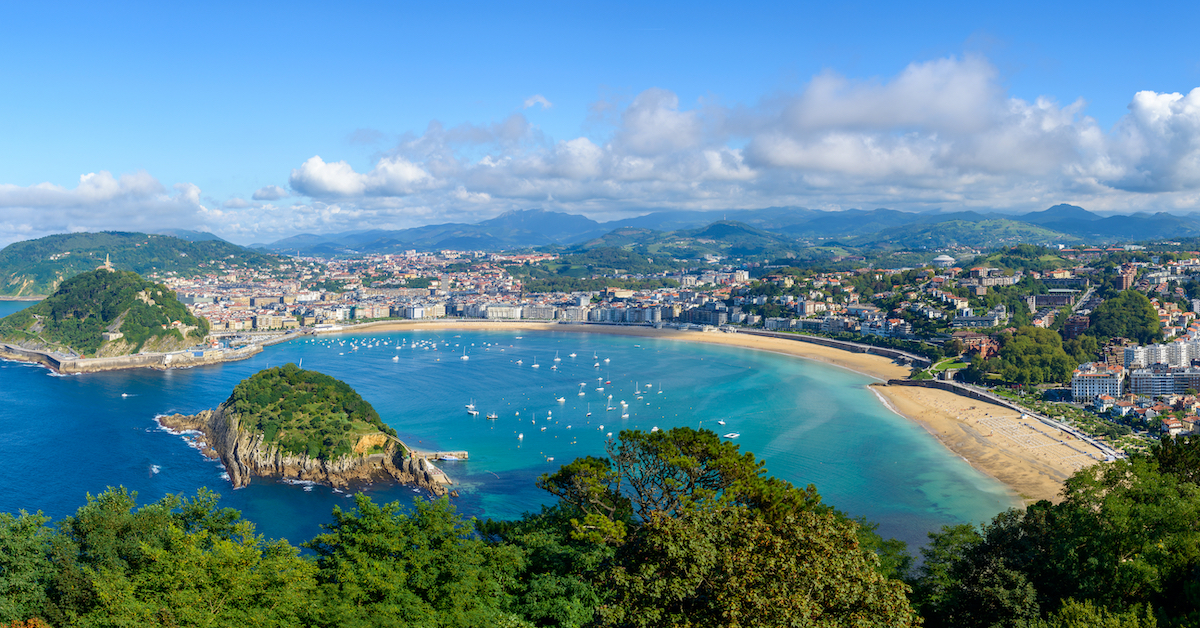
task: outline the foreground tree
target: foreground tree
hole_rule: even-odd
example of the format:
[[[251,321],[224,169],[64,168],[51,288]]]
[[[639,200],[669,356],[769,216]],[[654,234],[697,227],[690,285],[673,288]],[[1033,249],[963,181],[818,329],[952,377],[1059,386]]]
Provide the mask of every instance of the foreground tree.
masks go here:
[[[652,433],[625,431],[618,442],[609,442],[609,459],[582,458],[539,480],[539,485],[560,498],[559,512],[579,515],[570,519],[572,540],[614,547],[614,554],[590,573],[602,600],[595,621],[602,626],[906,626],[918,621],[906,599],[907,585],[884,574],[904,568],[906,555],[902,543],[882,541],[871,526],[862,526],[821,503],[815,488],[798,489],[786,482],[768,477],[762,462],[711,432],[680,428]],[[875,551],[889,556],[884,568]]]
[[[334,626],[469,626],[518,625],[523,623],[513,610],[514,594],[523,558],[519,548],[487,544],[475,535],[472,522],[459,517],[445,499],[434,502],[418,501],[412,514],[405,514],[397,501],[380,507],[362,494],[355,495],[357,512],[349,513],[334,507],[334,522],[324,528],[328,531],[303,544],[316,553],[321,593],[322,624]]]
[[[832,513],[801,512],[770,523],[746,506],[712,504],[693,508],[676,517],[657,514],[618,549],[615,559],[601,577],[601,588],[611,588],[614,594],[597,612],[598,626],[647,627],[787,626],[840,627],[912,626],[919,623],[905,596],[907,588],[901,581],[889,580],[878,572],[874,555],[859,548],[856,525]]]
[[[105,626],[163,625],[184,626],[225,625],[292,626],[308,623],[315,584],[315,568],[284,541],[265,541],[236,511],[216,508],[218,496],[203,490],[192,500],[170,496],[136,510],[136,494],[122,489],[111,489],[89,500],[75,515],[62,521],[52,543],[52,557],[58,569],[49,589],[45,616],[54,625]]]

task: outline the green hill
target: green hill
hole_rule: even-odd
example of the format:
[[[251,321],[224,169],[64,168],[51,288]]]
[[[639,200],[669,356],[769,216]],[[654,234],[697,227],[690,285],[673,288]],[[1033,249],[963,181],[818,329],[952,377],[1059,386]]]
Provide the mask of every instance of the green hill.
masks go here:
[[[30,307],[0,319],[0,339],[31,349],[63,351],[69,350],[85,356],[115,356],[135,353],[144,348],[162,351],[181,349],[203,340],[210,329],[206,320],[192,316],[167,287],[144,280],[134,272],[99,270],[77,275],[63,282],[53,295]],[[106,333],[121,335],[105,341],[102,335]]]
[[[126,232],[59,234],[11,244],[0,251],[0,296],[26,296],[51,294],[65,279],[101,266],[108,257],[115,269],[132,271],[143,276],[161,276],[174,275],[186,277],[241,268],[273,269],[279,266],[283,258],[250,250],[221,240],[190,241],[171,236]]]
[[[226,405],[240,414],[242,425],[263,433],[265,442],[279,444],[282,450],[296,454],[307,454],[310,458],[330,459],[349,454],[362,436],[381,432],[395,437],[396,432],[384,424],[375,409],[347,384],[330,376],[314,371],[300,369],[294,363],[261,371],[237,384]],[[378,443],[381,451],[385,441]]]

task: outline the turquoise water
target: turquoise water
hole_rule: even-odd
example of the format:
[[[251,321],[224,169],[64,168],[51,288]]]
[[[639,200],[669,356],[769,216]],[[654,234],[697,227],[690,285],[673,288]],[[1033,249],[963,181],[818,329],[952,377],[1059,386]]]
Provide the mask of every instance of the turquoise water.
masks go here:
[[[237,382],[263,368],[296,361],[352,384],[413,447],[470,451],[470,461],[442,463],[460,486],[459,508],[471,515],[511,518],[550,502],[533,480],[580,455],[602,455],[608,431],[691,426],[741,434],[734,442],[765,460],[769,472],[797,484],[815,484],[827,503],[879,523],[883,534],[919,544],[940,525],[984,520],[1018,502],[1004,487],[952,454],[916,425],[889,411],[866,386],[868,377],[834,367],[765,352],[656,339],[559,332],[463,331],[364,333],[298,340],[271,347],[250,360],[211,367],[166,371],[139,370],[61,377],[37,366],[0,362],[0,457],[8,467],[0,479],[0,511],[41,510],[56,518],[73,512],[89,493],[120,484],[139,491],[143,501],[207,486],[222,492],[224,504],[241,510],[268,536],[302,540],[316,533],[334,505],[347,505],[347,494],[324,488],[256,479],[248,488],[231,491],[219,464],[205,459],[180,438],[158,429],[153,417],[173,412],[194,413],[222,402]],[[413,490],[380,484],[360,487],[378,500],[412,499]],[[24,305],[0,303],[0,316]],[[471,417],[464,406],[473,401],[481,414]],[[628,402],[625,419],[619,401]]]

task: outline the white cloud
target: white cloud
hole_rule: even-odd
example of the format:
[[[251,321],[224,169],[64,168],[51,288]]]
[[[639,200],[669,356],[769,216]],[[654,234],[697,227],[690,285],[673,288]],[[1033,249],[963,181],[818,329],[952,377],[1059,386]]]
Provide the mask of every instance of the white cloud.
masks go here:
[[[318,156],[314,156],[303,163],[299,169],[293,169],[288,183],[292,188],[305,195],[315,198],[327,198],[373,196],[403,196],[433,184],[433,178],[422,168],[402,157],[396,156],[382,158],[370,173],[359,174],[345,161],[327,163]]]
[[[143,171],[115,176],[106,171],[81,175],[78,185],[72,189],[46,182],[26,187],[0,183],[0,246],[19,240],[39,237],[53,233],[106,230],[153,230],[173,227],[192,228],[211,214],[200,202],[200,189],[193,184],[183,183],[172,186],[173,195],[154,177]]]
[[[273,201],[288,197],[289,193],[281,187],[274,185],[269,185],[260,188],[253,193],[252,199],[259,201]]]
[[[548,109],[552,107],[552,103],[541,94],[536,94],[531,96],[524,101],[524,108],[527,109],[536,105],[541,105],[542,109]]]
[[[726,104],[709,98],[686,102],[669,89],[650,88],[626,100],[607,100],[588,109],[586,134],[551,139],[519,112],[487,122],[447,126],[432,120],[422,132],[407,134],[366,168],[355,170],[348,161],[313,156],[291,171],[287,189],[272,184],[252,192],[253,204],[236,197],[212,209],[200,205],[199,190],[187,183],[168,189],[147,173],[84,175],[76,187],[0,185],[0,238],[81,228],[127,228],[167,218],[245,241],[265,241],[304,231],[328,232],[370,227],[401,228],[429,222],[474,221],[511,209],[535,207],[609,217],[655,209],[714,209],[793,205],[829,209],[855,207],[1040,209],[1065,200],[1096,210],[1195,209],[1200,201],[1200,88],[1186,94],[1146,91],[1131,95],[1129,113],[1110,129],[1100,128],[1081,99],[1059,102],[1049,95],[1028,99],[1011,96],[987,60],[970,56],[913,63],[891,77],[858,79],[824,72],[793,92],[769,95],[758,102]],[[269,204],[292,194],[302,197],[288,207]],[[547,99],[535,94],[525,106],[551,106]]]

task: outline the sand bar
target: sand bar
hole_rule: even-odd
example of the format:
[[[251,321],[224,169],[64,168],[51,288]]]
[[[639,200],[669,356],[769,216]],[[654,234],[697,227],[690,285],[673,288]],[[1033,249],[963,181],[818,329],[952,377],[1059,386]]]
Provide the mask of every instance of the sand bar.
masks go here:
[[[1089,445],[1004,407],[975,400],[942,390],[902,386],[872,385],[873,389],[898,413],[922,426],[945,446],[977,469],[1003,483],[1028,504],[1043,499],[1059,502],[1063,482],[1079,469],[1103,459],[1103,453]],[[822,362],[851,370],[884,382],[907,377],[911,369],[885,357],[852,352],[806,342],[738,333],[684,331],[666,328],[596,325],[568,325],[528,322],[472,322],[447,320],[443,321],[381,322],[348,328],[342,332],[408,330],[533,330],[576,333],[594,333],[648,337],[675,341],[720,344],[773,352]]]

